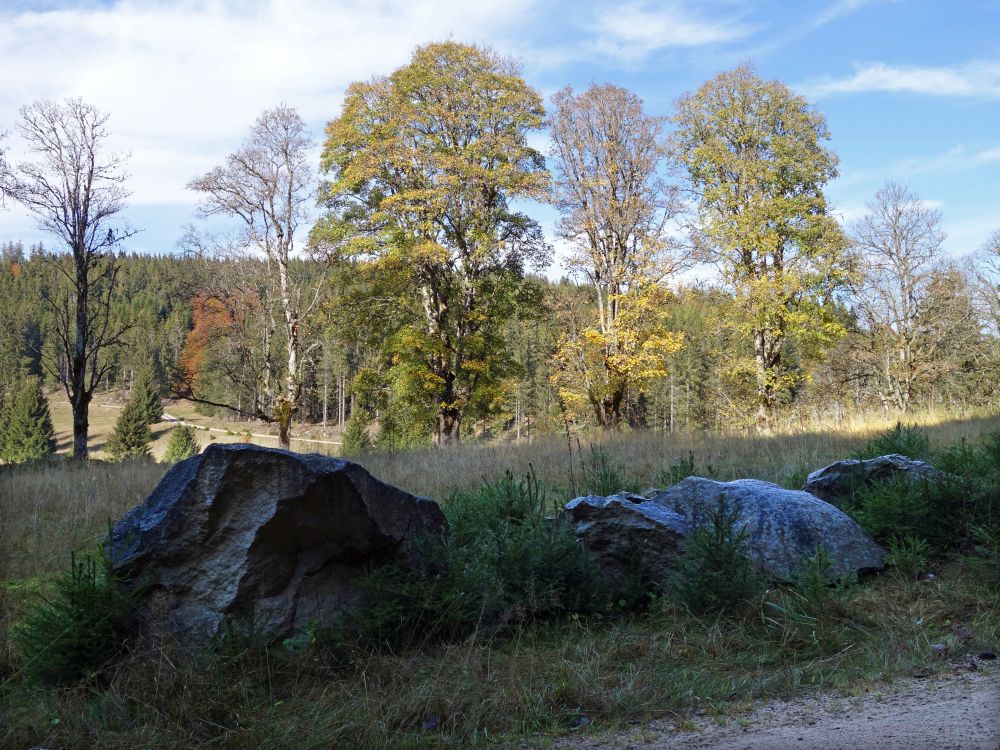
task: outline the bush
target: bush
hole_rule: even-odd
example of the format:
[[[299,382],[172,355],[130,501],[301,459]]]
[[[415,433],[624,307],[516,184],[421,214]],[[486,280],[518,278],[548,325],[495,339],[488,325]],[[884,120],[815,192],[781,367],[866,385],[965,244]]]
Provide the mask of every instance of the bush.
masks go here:
[[[361,455],[371,452],[374,446],[368,432],[368,422],[359,414],[352,414],[346,423],[342,436],[342,454],[352,456]]]
[[[455,493],[443,506],[451,527],[446,535],[423,538],[414,547],[421,564],[412,569],[386,565],[366,576],[367,602],[341,623],[351,638],[397,646],[464,636],[479,630],[493,632],[526,622],[574,614],[587,614],[606,609],[610,601],[603,579],[569,526],[547,515],[546,491],[531,473],[517,481],[509,471],[499,482],[485,484],[479,491]]]
[[[175,463],[200,453],[200,448],[194,427],[186,425],[181,425],[174,428],[171,433],[163,458],[165,463]]]
[[[624,491],[634,491],[635,489],[628,481],[624,467],[614,462],[609,452],[602,447],[590,446],[589,455],[583,467],[585,488],[590,495],[608,496]]]
[[[889,542],[889,553],[886,560],[887,565],[907,577],[916,578],[927,569],[930,558],[930,545],[922,539],[911,535],[892,537]]]
[[[12,629],[12,637],[24,660],[21,670],[30,680],[46,684],[63,684],[94,678],[120,651],[125,621],[137,593],[123,593],[105,552],[100,551],[97,555],[79,558],[72,554],[69,568],[53,581],[51,595],[40,597],[28,606],[25,613]]]
[[[737,508],[727,509],[724,498],[720,498],[718,509],[710,514],[711,528],[700,527],[695,529],[688,541],[686,553],[671,581],[672,592],[693,614],[732,613],[740,611],[761,592],[762,580],[747,556],[747,528],[739,523],[739,512]]]
[[[678,483],[689,477],[698,475],[696,461],[695,463],[693,452],[689,452],[688,457],[680,459],[670,466],[660,470],[655,477],[655,483],[657,487],[666,488]]]
[[[862,459],[869,459],[879,456],[893,454],[900,454],[916,460],[927,460],[931,455],[929,437],[927,433],[914,425],[907,425],[897,422],[895,427],[873,438],[855,457]]]

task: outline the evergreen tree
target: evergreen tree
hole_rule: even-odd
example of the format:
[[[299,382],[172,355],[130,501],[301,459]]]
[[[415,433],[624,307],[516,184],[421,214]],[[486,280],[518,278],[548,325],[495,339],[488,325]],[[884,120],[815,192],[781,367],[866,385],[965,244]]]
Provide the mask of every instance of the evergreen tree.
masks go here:
[[[24,379],[10,400],[10,408],[5,410],[5,417],[2,421],[3,433],[0,455],[7,463],[20,463],[44,459],[54,451],[55,446],[53,426],[47,401],[42,390],[40,379],[32,376]]]
[[[182,425],[172,430],[163,459],[164,463],[175,463],[193,456],[200,452],[200,447],[193,427]]]
[[[112,460],[119,461],[149,457],[149,445],[153,439],[148,420],[148,404],[142,400],[142,394],[134,387],[129,398],[117,419],[113,433],[108,442],[108,449]]]
[[[146,421],[147,425],[154,425],[162,419],[162,406],[158,387],[153,378],[151,371],[146,368],[138,372],[134,381],[130,398],[138,401],[140,410]]]

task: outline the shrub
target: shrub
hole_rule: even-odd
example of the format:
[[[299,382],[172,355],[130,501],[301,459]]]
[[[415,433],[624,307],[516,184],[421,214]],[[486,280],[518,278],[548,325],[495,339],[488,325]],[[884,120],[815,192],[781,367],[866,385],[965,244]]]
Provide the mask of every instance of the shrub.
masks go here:
[[[94,677],[119,653],[125,621],[137,593],[123,593],[105,552],[101,551],[97,555],[80,558],[72,554],[69,568],[53,581],[51,593],[29,604],[23,616],[12,628],[12,637],[24,660],[21,670],[29,679],[45,684],[64,684]]]
[[[924,540],[911,535],[892,537],[889,542],[889,553],[886,560],[887,565],[906,576],[916,578],[928,567],[930,556],[930,545]]]
[[[624,491],[630,491],[635,489],[628,483],[625,468],[619,464],[615,463],[609,452],[602,447],[590,446],[589,455],[583,467],[585,486],[587,492],[593,495],[608,496]]]
[[[175,463],[200,453],[200,448],[194,427],[186,425],[179,425],[172,430],[163,458],[165,463]]]
[[[710,514],[711,526],[696,528],[688,541],[686,553],[671,581],[672,592],[689,610],[696,614],[736,612],[744,608],[762,589],[762,581],[747,555],[747,528],[739,523],[739,512],[737,508],[727,508],[724,497],[719,500],[719,508]]]
[[[993,593],[1000,594],[1000,531],[989,529],[985,527],[972,527],[971,532],[975,544],[971,554],[965,557],[965,561]]]
[[[450,525],[448,534],[424,538],[415,544],[415,556],[421,563],[413,569],[385,565],[366,576],[367,603],[347,617],[341,625],[354,639],[397,645],[411,645],[416,641],[461,637],[478,630],[493,632],[521,623],[572,614],[586,614],[605,609],[609,602],[603,579],[568,525],[547,515],[546,491],[531,472],[517,481],[509,471],[500,481],[485,484],[479,491],[455,493],[443,506]]]
[[[680,459],[670,466],[660,470],[657,474],[655,480],[656,485],[663,488],[672,486],[691,476],[697,475],[697,467],[694,459],[693,452],[689,452],[688,457]]]
[[[894,454],[900,454],[916,460],[927,460],[930,456],[930,443],[928,434],[914,425],[907,425],[897,422],[896,426],[872,439],[856,456],[857,458],[868,459],[883,455]]]
[[[344,455],[361,455],[370,452],[373,448],[373,444],[368,432],[368,422],[362,418],[360,414],[352,414],[346,423],[342,437],[342,451]]]

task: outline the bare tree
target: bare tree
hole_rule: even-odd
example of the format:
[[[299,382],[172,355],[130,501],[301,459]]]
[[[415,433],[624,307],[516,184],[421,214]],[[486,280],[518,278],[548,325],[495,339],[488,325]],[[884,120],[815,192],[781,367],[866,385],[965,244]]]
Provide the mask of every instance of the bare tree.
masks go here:
[[[1000,333],[1000,228],[992,233],[988,239],[970,259],[969,267],[970,275],[975,286],[977,300],[983,312],[989,319],[995,333]]]
[[[567,87],[552,97],[555,110],[550,121],[555,169],[552,197],[562,216],[557,229],[560,237],[572,244],[572,253],[566,265],[589,280],[596,294],[596,328],[586,328],[585,335],[565,338],[556,361],[565,379],[566,397],[572,400],[572,385],[581,386],[600,424],[607,429],[620,426],[623,402],[630,386],[639,386],[644,375],[663,374],[664,355],[679,345],[679,339],[669,337],[654,315],[662,292],[659,283],[680,265],[666,234],[667,222],[678,212],[675,191],[660,178],[666,153],[662,130],[665,119],[644,114],[642,100],[629,90],[608,84],[594,85],[579,95]]]
[[[274,295],[280,308],[285,342],[285,358],[280,388],[267,382],[264,389],[273,392],[271,418],[279,424],[279,443],[286,449],[290,447],[290,424],[301,394],[303,353],[300,332],[302,316],[309,303],[302,300],[303,290],[293,277],[291,262],[295,247],[295,233],[302,222],[308,218],[308,206],[312,198],[312,173],[308,163],[308,153],[313,143],[304,122],[294,108],[283,105],[262,112],[251,128],[249,136],[239,150],[227,157],[224,164],[191,181],[187,187],[202,194],[200,212],[204,216],[222,215],[238,219],[242,225],[244,245],[250,250],[262,253],[275,276],[276,287]]]
[[[929,371],[936,344],[929,338],[930,324],[929,287],[934,279],[945,235],[941,228],[941,213],[928,206],[906,187],[889,181],[868,205],[868,215],[855,224],[852,233],[853,246],[860,252],[861,277],[855,298],[856,307],[865,342],[864,361],[878,385],[879,396],[886,410],[892,408],[905,413],[910,409],[916,387]]]
[[[134,234],[134,230],[116,222],[129,194],[126,188],[125,155],[104,153],[109,133],[105,126],[108,116],[80,99],[69,99],[62,103],[40,100],[20,109],[18,129],[35,160],[21,163],[14,168],[0,169],[2,192],[26,208],[36,218],[39,228],[57,236],[69,250],[68,262],[54,264],[69,283],[69,295],[48,293],[46,298],[53,311],[59,353],[69,365],[65,369],[43,360],[47,369],[63,384],[73,411],[73,456],[78,459],[88,458],[89,407],[94,391],[111,364],[100,356],[105,349],[121,343],[126,327],[116,326],[110,315],[118,268],[113,252],[122,240]]]

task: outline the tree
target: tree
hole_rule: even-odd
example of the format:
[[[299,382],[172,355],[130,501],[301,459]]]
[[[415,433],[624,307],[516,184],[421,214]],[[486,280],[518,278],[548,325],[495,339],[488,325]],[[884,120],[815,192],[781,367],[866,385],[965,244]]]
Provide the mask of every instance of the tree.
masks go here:
[[[780,399],[802,375],[786,366],[784,354],[791,339],[804,352],[820,348],[842,333],[842,327],[824,311],[824,303],[848,279],[844,238],[835,221],[828,215],[823,186],[837,174],[837,157],[822,144],[830,137],[823,116],[779,81],[763,81],[749,65],[718,75],[676,103],[673,156],[686,172],[695,196],[695,237],[702,257],[716,264],[734,299],[725,322],[750,340],[756,383],[759,424],[767,426]]]
[[[283,105],[263,112],[251,128],[249,136],[240,149],[227,157],[225,164],[190,182],[188,187],[202,194],[201,212],[203,216],[222,215],[237,219],[243,228],[242,245],[263,254],[276,275],[274,288],[268,288],[265,304],[276,301],[283,326],[284,340],[284,361],[276,368],[280,374],[281,385],[268,380],[265,385],[273,405],[269,412],[262,411],[254,416],[278,422],[280,447],[289,449],[291,422],[301,396],[303,353],[300,327],[303,315],[310,302],[303,300],[303,289],[294,277],[292,265],[297,229],[308,216],[308,205],[312,198],[312,174],[308,164],[312,140],[303,121],[295,109]],[[191,391],[188,396],[197,399],[197,394]]]
[[[52,313],[59,357],[66,362],[65,368],[50,359],[45,364],[47,371],[63,385],[73,411],[73,456],[80,460],[88,458],[89,407],[94,391],[111,365],[101,354],[120,343],[129,323],[114,323],[110,311],[119,267],[113,252],[120,242],[135,232],[126,226],[114,226],[129,194],[125,187],[125,156],[104,153],[109,134],[105,126],[109,116],[79,99],[68,99],[63,104],[42,100],[21,109],[18,128],[29,150],[37,156],[37,160],[0,171],[0,191],[25,207],[36,218],[39,228],[57,236],[69,250],[69,258],[56,258],[53,262],[68,285],[43,293]]]
[[[133,389],[117,420],[112,434],[108,441],[108,450],[113,460],[120,461],[141,458],[148,458],[150,454],[149,447],[153,439],[148,420],[147,404],[143,403],[142,394]]]
[[[200,448],[193,426],[181,425],[172,429],[163,458],[164,463],[175,463],[199,454]]]
[[[970,264],[971,275],[975,284],[977,299],[985,314],[989,318],[995,333],[1000,333],[1000,228],[992,233],[986,241],[972,257]]]
[[[47,400],[42,390],[40,378],[32,376],[23,379],[9,399],[9,408],[2,422],[3,433],[0,437],[0,458],[9,463],[20,463],[44,459],[55,451],[54,431]]]
[[[132,386],[132,395],[140,402],[141,411],[148,425],[151,426],[159,422],[162,417],[163,411],[159,390],[149,369],[143,368],[136,374]]]
[[[404,376],[403,389],[435,411],[435,439],[440,445],[459,441],[464,413],[481,389],[500,378],[508,361],[501,338],[502,323],[515,313],[525,263],[544,264],[549,252],[537,223],[511,207],[511,200],[543,196],[547,176],[542,155],[527,143],[527,134],[542,127],[543,109],[539,95],[524,82],[515,63],[480,47],[448,42],[418,47],[409,64],[388,77],[349,86],[341,115],[330,123],[320,165],[330,178],[321,197],[330,211],[314,232],[315,241],[338,259],[374,263],[396,280],[399,299],[418,297],[419,308],[404,302],[410,317],[392,340],[393,353]]]
[[[889,181],[868,205],[868,214],[852,227],[852,241],[859,254],[861,277],[854,299],[864,342],[859,361],[875,380],[883,407],[905,413],[910,410],[918,386],[930,376],[937,349],[946,343],[940,339],[941,330],[936,325],[930,310],[933,297],[930,293],[939,263],[945,235],[941,228],[941,212],[927,206],[909,188]]]
[[[555,378],[567,403],[586,398],[601,426],[607,430],[620,427],[623,404],[630,386],[641,387],[653,378],[666,375],[666,356],[679,348],[681,340],[663,326],[665,291],[660,284],[676,266],[665,232],[668,220],[677,212],[673,193],[659,175],[665,153],[662,135],[662,119],[644,115],[641,99],[628,90],[612,85],[593,86],[578,96],[568,87],[552,97],[556,110],[550,121],[555,169],[552,197],[562,216],[557,233],[574,248],[567,267],[584,275],[596,294],[596,324],[586,324],[574,335],[564,335],[557,352]]]

